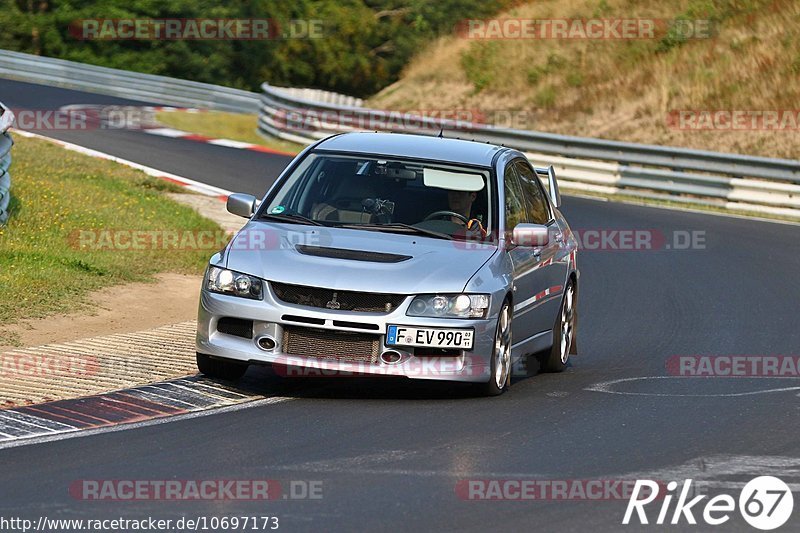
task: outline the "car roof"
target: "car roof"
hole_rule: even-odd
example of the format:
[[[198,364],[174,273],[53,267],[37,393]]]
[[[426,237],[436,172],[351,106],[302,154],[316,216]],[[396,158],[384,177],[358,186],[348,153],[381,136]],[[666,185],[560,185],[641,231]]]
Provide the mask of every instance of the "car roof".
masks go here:
[[[490,167],[495,156],[507,148],[481,142],[431,136],[427,135],[369,132],[354,132],[329,137],[316,145],[315,150],[369,154],[416,159],[421,159],[486,167]]]

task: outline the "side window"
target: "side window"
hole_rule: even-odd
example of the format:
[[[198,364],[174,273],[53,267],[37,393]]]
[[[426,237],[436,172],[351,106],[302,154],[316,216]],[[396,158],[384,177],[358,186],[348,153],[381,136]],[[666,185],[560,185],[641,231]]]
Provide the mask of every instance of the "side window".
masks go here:
[[[551,218],[545,193],[534,171],[526,164],[522,162],[517,162],[516,167],[519,177],[520,187],[522,191],[525,205],[528,216],[528,222],[536,224],[546,224]]]
[[[504,181],[505,195],[504,199],[505,207],[505,221],[506,231],[510,232],[518,223],[525,222],[527,216],[525,210],[523,197],[519,187],[518,176],[513,163],[507,166],[504,173]]]

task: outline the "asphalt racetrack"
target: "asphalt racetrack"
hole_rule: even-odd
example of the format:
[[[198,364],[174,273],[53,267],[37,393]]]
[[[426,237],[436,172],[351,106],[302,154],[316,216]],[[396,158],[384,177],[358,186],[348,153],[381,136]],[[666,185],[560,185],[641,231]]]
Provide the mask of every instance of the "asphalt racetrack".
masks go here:
[[[381,378],[281,380],[266,369],[250,368],[243,385],[284,401],[151,426],[0,450],[0,516],[64,518],[222,516],[277,516],[285,531],[414,530],[619,531],[627,503],[625,498],[504,501],[471,500],[462,487],[470,480],[629,480],[644,477],[682,483],[688,477],[738,497],[739,486],[757,475],[776,474],[797,491],[800,481],[800,378],[708,378],[675,376],[672,364],[679,356],[797,355],[800,232],[796,226],[565,197],[563,211],[578,232],[644,231],[657,236],[658,249],[581,251],[579,352],[565,373],[517,377],[508,393],[496,398],[475,398],[456,385]],[[290,158],[150,135],[137,131],[96,130],[83,132],[57,131],[42,133],[229,190],[261,195]],[[265,502],[84,501],[69,495],[70,484],[83,479],[147,480],[278,479],[287,497]],[[0,80],[0,101],[13,108],[54,108],[69,104],[130,104],[117,98]],[[289,487],[321,486],[321,499],[289,494]],[[749,530],[736,512],[721,530]],[[781,531],[799,530],[798,510]],[[682,250],[686,234],[695,236],[695,245]],[[654,504],[649,516],[654,521],[660,504]]]

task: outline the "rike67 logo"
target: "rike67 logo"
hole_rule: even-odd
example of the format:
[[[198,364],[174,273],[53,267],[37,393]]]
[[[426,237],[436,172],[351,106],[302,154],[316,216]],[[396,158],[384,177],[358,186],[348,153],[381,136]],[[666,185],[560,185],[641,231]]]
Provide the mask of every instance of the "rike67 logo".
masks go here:
[[[679,495],[677,494],[678,482],[672,481],[666,485],[666,494],[659,492],[659,484],[650,480],[637,480],[630,498],[622,523],[627,526],[635,516],[640,524],[650,524],[654,514],[649,516],[645,507],[659,498],[661,505],[654,523],[661,525],[668,523],[674,525],[684,522],[693,525],[697,524],[696,512],[707,525],[717,526],[728,522],[738,506],[738,511],[747,523],[760,530],[773,530],[785,524],[791,516],[793,509],[793,495],[787,484],[774,476],[760,476],[749,481],[744,487],[738,497],[738,501],[730,494],[719,494],[703,502],[708,496],[702,494],[689,499],[693,492],[691,479],[685,480]],[[670,516],[670,508],[675,495],[678,498]]]

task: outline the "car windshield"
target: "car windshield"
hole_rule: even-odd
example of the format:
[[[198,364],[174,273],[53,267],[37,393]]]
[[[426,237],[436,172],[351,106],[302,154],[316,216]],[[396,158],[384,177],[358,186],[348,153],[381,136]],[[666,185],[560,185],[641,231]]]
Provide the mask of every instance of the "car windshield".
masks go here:
[[[460,239],[491,235],[492,229],[490,170],[424,161],[389,159],[378,156],[355,156],[311,153],[270,197],[267,206],[259,212],[262,218],[283,219],[297,223],[316,223],[347,228],[406,233],[417,233],[432,237]]]

